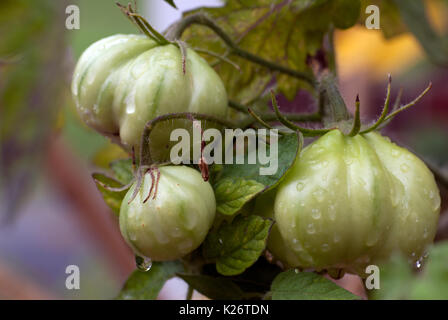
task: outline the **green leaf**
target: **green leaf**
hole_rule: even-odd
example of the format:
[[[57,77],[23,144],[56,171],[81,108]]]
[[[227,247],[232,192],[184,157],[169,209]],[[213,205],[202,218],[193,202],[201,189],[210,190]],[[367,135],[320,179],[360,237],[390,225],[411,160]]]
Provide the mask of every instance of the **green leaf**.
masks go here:
[[[325,0],[298,0],[292,1],[276,0],[272,1],[262,0],[250,1],[227,1],[225,7],[215,8],[203,8],[186,13],[187,15],[200,11],[204,11],[237,43],[239,47],[263,58],[294,70],[312,75],[312,71],[307,64],[307,56],[315,54],[317,50],[321,48],[324,36],[332,27],[333,23],[345,27],[357,21],[354,17],[359,15],[359,1]],[[310,85],[300,80],[284,75],[275,75],[266,68],[230,54],[229,58],[240,66],[240,70],[211,56],[203,55],[211,64],[215,65],[217,71],[223,80],[230,97],[245,104],[249,103],[260,96],[270,82],[275,79],[281,92],[290,99],[294,98],[299,88],[310,88]],[[191,26],[186,31],[183,38],[193,47],[197,47],[223,55],[227,55],[227,47],[212,31],[203,26]]]
[[[333,282],[321,276],[311,272],[297,272],[294,270],[289,270],[278,275],[274,280],[271,287],[272,299],[275,300],[352,300],[359,299],[359,297],[340,287]]]
[[[183,272],[183,267],[181,263],[177,261],[172,262],[154,262],[149,271],[143,272],[138,270],[134,271],[128,279],[119,295],[118,295],[117,299],[124,300],[152,300],[156,299],[165,282],[176,275],[176,273]]]
[[[252,180],[245,180],[241,178],[227,178],[219,180],[214,189],[216,198],[218,212],[225,215],[232,215],[239,211],[244,205],[264,189],[264,185]]]
[[[399,256],[395,257],[385,265],[381,266],[380,271],[381,281],[379,290],[373,290],[369,293],[372,298],[381,300],[390,299],[400,299],[423,300],[431,299],[436,300],[444,300],[448,299],[448,242],[443,242],[432,247],[429,251],[427,260],[422,263],[423,269],[419,274],[415,274],[412,267],[406,258]]]
[[[395,2],[398,7],[404,22],[410,31],[417,39],[433,63],[443,66],[448,66],[448,38],[442,37],[435,32],[425,13],[425,6],[423,1],[395,0]]]
[[[164,0],[164,1],[174,8],[177,9],[178,9],[174,2],[174,0]]]
[[[133,170],[132,159],[119,159],[121,160],[116,160],[110,163],[111,168],[114,173],[115,177],[118,181],[124,185],[125,185],[131,182],[134,177]]]
[[[271,189],[280,182],[297,159],[302,147],[301,141],[295,133],[289,135],[281,136],[278,140],[278,150],[273,152],[272,159],[278,158],[277,170],[273,175],[260,175],[260,168],[267,167],[258,162],[259,157],[256,157],[257,163],[253,164],[249,164],[250,154],[245,156],[244,164],[229,164],[223,165],[216,178],[214,178],[214,188],[217,201],[217,211],[226,215],[232,215],[236,213],[249,201],[262,191],[266,189]],[[271,155],[271,148],[267,145],[267,153]],[[259,151],[254,150],[255,153]]]
[[[232,223],[223,222],[219,229],[210,232],[203,245],[203,255],[207,260],[216,261],[216,268],[219,273],[223,275],[236,275],[241,273],[255,263],[265,248],[268,235],[273,222],[255,215],[248,216],[237,216]]]
[[[357,22],[360,15],[361,4],[360,0],[334,0],[333,2],[332,15],[332,19],[335,27],[342,29],[346,29],[351,27]]]
[[[258,182],[269,188],[273,187],[279,183],[297,159],[302,147],[299,137],[295,134],[287,134],[289,135],[280,136],[278,140],[278,151],[273,150],[273,156],[271,156],[271,149],[269,145],[267,147],[267,153],[269,153],[272,158],[277,157],[278,161],[277,170],[274,174],[260,175],[260,168],[267,167],[259,162],[258,156],[256,164],[248,164],[247,159],[251,157],[247,154],[244,164],[236,164],[224,165],[222,172],[221,170],[220,178],[233,178],[240,177],[249,180],[253,180]]]
[[[118,217],[122,201],[127,192],[127,190],[119,192],[113,192],[104,187],[109,187],[118,188],[123,186],[121,183],[114,179],[106,176],[100,173],[93,173],[92,176],[98,189],[103,197],[103,198],[106,203],[113,211]]]
[[[244,294],[239,287],[230,280],[222,277],[215,277],[203,275],[178,274],[178,276],[186,282],[197,291],[211,299],[218,300],[241,300]]]

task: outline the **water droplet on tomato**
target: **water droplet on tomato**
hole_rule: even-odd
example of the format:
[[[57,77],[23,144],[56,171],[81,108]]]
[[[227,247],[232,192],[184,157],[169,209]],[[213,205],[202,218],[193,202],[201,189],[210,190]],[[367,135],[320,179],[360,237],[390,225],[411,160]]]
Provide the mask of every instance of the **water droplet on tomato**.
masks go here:
[[[367,235],[366,244],[367,246],[371,247],[373,246],[378,242],[379,238],[379,233],[377,232],[371,232]]]
[[[135,260],[137,268],[141,271],[146,272],[150,270],[152,266],[152,261],[151,259],[147,257],[135,256]]]
[[[312,218],[317,220],[320,219],[321,215],[321,211],[319,209],[316,208],[312,209],[312,214],[311,212]]]
[[[299,192],[303,190],[305,186],[303,182],[298,182],[296,186],[297,191],[299,191]]]
[[[398,150],[394,149],[392,152],[392,156],[394,157],[398,157],[400,153],[399,152]]]
[[[316,231],[313,223],[309,223],[311,224],[308,224],[307,229],[307,233],[310,234],[314,234],[315,232]]]
[[[404,163],[400,165],[400,168],[403,173],[405,173],[409,171],[409,166],[406,164]]]

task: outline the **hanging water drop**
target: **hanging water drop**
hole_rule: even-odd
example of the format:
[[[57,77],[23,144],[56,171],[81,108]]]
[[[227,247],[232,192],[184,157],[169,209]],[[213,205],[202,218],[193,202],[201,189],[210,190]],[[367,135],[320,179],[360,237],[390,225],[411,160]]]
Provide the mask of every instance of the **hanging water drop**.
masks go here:
[[[315,232],[315,228],[313,223],[309,223],[311,224],[308,224],[307,229],[307,233],[310,234],[314,234]]]
[[[422,261],[421,260],[423,259],[420,259],[416,261],[415,266],[417,269],[420,269],[422,265]]]
[[[141,271],[146,272],[150,270],[152,266],[152,261],[150,258],[138,256],[135,256],[135,260],[137,268]]]
[[[313,219],[317,220],[320,219],[321,215],[321,211],[319,209],[315,208],[313,209],[312,210],[312,215]]]
[[[400,165],[400,168],[403,173],[405,173],[409,171],[409,166],[406,164],[404,163]]]

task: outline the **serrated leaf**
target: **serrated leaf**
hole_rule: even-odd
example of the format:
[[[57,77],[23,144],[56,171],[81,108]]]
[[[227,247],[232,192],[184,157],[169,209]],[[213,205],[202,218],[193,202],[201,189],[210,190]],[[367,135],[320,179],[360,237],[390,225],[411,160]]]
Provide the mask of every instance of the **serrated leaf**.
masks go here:
[[[226,215],[232,215],[239,211],[245,204],[253,198],[265,188],[265,186],[253,180],[247,180],[240,178],[233,179],[231,178],[220,179],[214,187],[218,213]]]
[[[238,216],[230,223],[225,222],[216,230],[210,232],[205,241],[203,247],[203,254],[206,259],[216,262],[216,268],[219,273],[223,275],[236,275],[241,273],[255,263],[265,248],[269,230],[273,222],[255,215],[248,216]]]
[[[321,276],[311,272],[300,272],[296,273],[295,270],[289,270],[278,275],[274,280],[271,287],[272,299],[275,300],[352,300],[359,299],[359,297],[340,287],[333,282]]]
[[[181,263],[177,261],[172,261],[168,262],[153,262],[150,270],[146,272],[135,270],[127,280],[117,299],[122,300],[155,300],[166,281],[173,277],[178,273],[183,272],[183,267]]]
[[[121,203],[123,199],[127,192],[127,190],[119,192],[114,192],[109,190],[105,188],[105,186],[109,187],[118,188],[124,186],[120,182],[112,178],[106,176],[100,173],[93,173],[92,176],[98,189],[103,197],[104,201],[110,207],[114,213],[118,216],[120,211]]]
[[[273,187],[279,183],[295,162],[302,147],[302,140],[294,133],[289,135],[281,136],[278,140],[278,150],[274,151],[268,144],[267,149],[267,154],[273,159],[277,158],[277,169],[275,174],[261,175],[259,169],[267,166],[261,164],[257,155],[255,157],[257,160],[255,164],[249,164],[250,155],[245,154],[244,164],[229,164],[223,165],[217,176],[214,180],[214,189],[217,202],[217,211],[226,215],[232,215],[236,213],[249,201],[262,191]],[[258,149],[263,141],[258,140]],[[253,153],[257,154],[257,149],[254,149]],[[235,158],[233,163],[236,163]]]
[[[335,20],[345,27],[357,21],[353,17],[359,8],[359,1],[346,1],[339,7],[334,7],[335,0],[297,0],[293,1],[277,0],[272,1],[260,0],[254,1],[227,1],[225,7],[215,8],[203,8],[186,13],[187,15],[201,11],[205,12],[243,49],[286,67],[311,75],[312,71],[306,63],[307,55],[314,55],[321,46],[325,33],[329,31]],[[248,103],[260,95],[275,76],[270,70],[232,54],[228,57],[240,66],[240,70],[211,56],[203,55],[212,63],[223,80],[230,97],[243,103]],[[228,49],[218,37],[208,28],[201,26],[191,26],[186,31],[183,38],[193,47],[199,47],[225,56]],[[310,85],[301,80],[289,77],[276,77],[280,91],[290,99],[294,98],[298,88],[310,88]],[[342,24],[340,16],[346,19]]]
[[[271,149],[269,145],[267,147],[267,154],[272,158],[278,157],[277,171],[273,174],[260,175],[260,168],[268,166],[260,163],[258,157],[256,157],[257,161],[255,164],[249,164],[247,160],[251,156],[247,155],[246,156],[243,164],[226,164],[221,171],[218,179],[231,178],[233,179],[238,178],[242,178],[246,180],[253,180],[258,182],[269,188],[273,187],[278,184],[297,159],[302,147],[302,142],[296,134],[287,134],[289,135],[280,136],[278,140],[278,150],[273,152],[272,157],[271,154]],[[260,145],[261,141],[257,144]]]
[[[218,300],[241,300],[243,297],[243,293],[240,288],[229,279],[221,277],[215,277],[203,275],[177,274],[178,276],[186,282],[197,291],[211,299]]]
[[[448,66],[448,38],[440,36],[433,29],[425,13],[425,6],[423,1],[394,0],[399,9],[402,18],[409,30],[414,35],[421,45],[432,62],[444,66]]]
[[[124,185],[126,185],[131,182],[134,177],[133,170],[132,159],[119,159],[121,160],[116,160],[110,163],[110,167],[114,173],[115,178],[121,183]]]

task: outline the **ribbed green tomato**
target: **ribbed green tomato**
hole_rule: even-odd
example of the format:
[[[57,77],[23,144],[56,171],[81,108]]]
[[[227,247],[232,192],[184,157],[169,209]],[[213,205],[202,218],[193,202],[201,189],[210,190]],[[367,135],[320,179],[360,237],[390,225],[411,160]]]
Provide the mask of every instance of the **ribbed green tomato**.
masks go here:
[[[364,272],[365,266],[388,258],[393,253],[397,251],[406,255],[412,260],[417,261],[434,238],[440,209],[440,194],[432,174],[421,160],[407,150],[396,145],[388,139],[375,132],[353,137],[344,136],[339,130],[332,130],[305,149],[285,179],[280,184],[275,197],[274,214],[279,233],[270,242],[274,252],[280,253],[281,258],[291,267],[326,269],[338,268],[360,274]]]
[[[148,195],[152,184],[151,174],[146,174],[141,188],[135,199],[129,205],[128,202],[136,185],[131,187],[122,202],[119,220],[121,233],[136,254],[149,258],[154,261],[165,261],[178,259],[193,251],[203,242],[214,220],[216,207],[215,197],[210,183],[204,182],[200,173],[194,169],[184,166],[168,166],[160,168],[160,178],[155,199],[150,198],[146,203],[142,203]]]
[[[187,49],[185,70],[183,74],[182,56],[179,48],[172,44],[162,46],[144,35],[123,35],[119,34],[94,42],[81,56],[75,69],[72,85],[72,92],[79,112],[83,120],[91,127],[103,134],[110,137],[130,150],[132,146],[138,149],[143,128],[146,122],[162,114],[185,112],[201,113],[223,118],[227,112],[227,96],[223,83],[215,71],[197,54],[192,49]],[[154,152],[167,149],[166,144],[172,129],[179,127],[191,128],[191,123],[184,120],[176,120],[160,128],[152,138]]]

